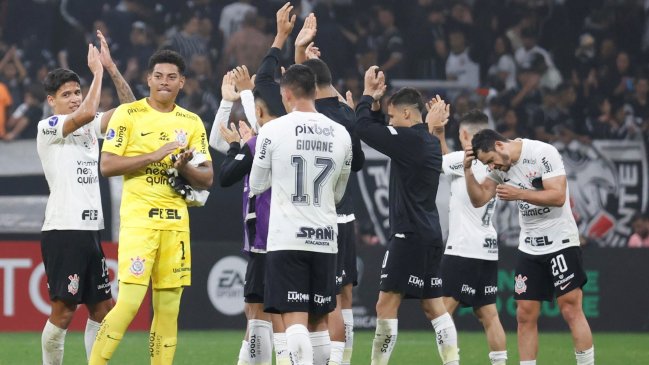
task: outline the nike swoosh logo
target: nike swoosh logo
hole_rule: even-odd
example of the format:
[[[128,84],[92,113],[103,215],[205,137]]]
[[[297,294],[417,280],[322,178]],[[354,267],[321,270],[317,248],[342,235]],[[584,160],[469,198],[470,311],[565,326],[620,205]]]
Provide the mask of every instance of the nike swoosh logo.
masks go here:
[[[177,345],[171,345],[165,344],[164,347],[167,348],[174,347]]]
[[[106,337],[109,339],[119,341],[119,340],[115,338],[110,336],[110,335],[107,334]]]
[[[505,183],[510,181],[510,179],[506,178],[504,178],[504,181]]]
[[[147,133],[141,132],[141,136],[145,136],[150,134],[154,132],[149,132]]]
[[[105,289],[105,294],[109,294],[111,291],[111,289],[107,289],[106,291]]]
[[[567,284],[560,286],[560,290],[563,290],[570,285],[571,282],[568,282]]]

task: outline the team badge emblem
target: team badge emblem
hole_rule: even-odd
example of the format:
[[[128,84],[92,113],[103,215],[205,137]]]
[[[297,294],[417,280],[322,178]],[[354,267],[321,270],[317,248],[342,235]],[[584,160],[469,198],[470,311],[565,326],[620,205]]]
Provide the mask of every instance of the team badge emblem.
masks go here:
[[[527,277],[520,274],[515,277],[515,284],[514,289],[516,294],[521,294],[526,292],[527,288],[525,282],[527,279]]]
[[[68,278],[70,281],[67,288],[68,288],[68,292],[75,296],[78,291],[79,287],[79,276],[76,274],[72,275],[69,275]]]
[[[145,264],[145,259],[143,258],[139,258],[139,256],[135,257],[137,258],[131,258],[132,263],[131,264],[130,269],[129,269],[132,274],[138,277],[142,275],[145,269],[144,262]]]
[[[176,141],[182,146],[180,147],[185,147],[187,144],[187,134],[184,130],[180,129],[181,130],[175,130],[176,136]]]

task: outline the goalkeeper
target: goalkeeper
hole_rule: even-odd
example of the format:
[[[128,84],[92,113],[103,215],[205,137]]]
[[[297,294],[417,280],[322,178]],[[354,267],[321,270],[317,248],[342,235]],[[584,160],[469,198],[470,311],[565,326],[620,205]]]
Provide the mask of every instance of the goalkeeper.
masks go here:
[[[208,190],[212,183],[213,173],[206,134],[202,121],[197,115],[176,105],[175,100],[184,83],[185,62],[175,51],[160,50],[149,59],[148,78],[151,96],[118,107],[109,123],[101,157],[100,168],[104,176],[125,176],[120,213],[120,226],[118,260],[119,294],[116,305],[103,321],[91,354],[90,364],[106,364],[112,356],[144,298],[150,279],[152,283],[154,316],[151,324],[149,350],[152,364],[172,364],[177,342],[177,321],[181,296],[184,287],[191,284],[191,256],[187,194],[183,195],[171,186],[168,171],[175,172],[194,190]],[[203,156],[199,162],[193,158]],[[170,157],[176,154],[174,163]]]

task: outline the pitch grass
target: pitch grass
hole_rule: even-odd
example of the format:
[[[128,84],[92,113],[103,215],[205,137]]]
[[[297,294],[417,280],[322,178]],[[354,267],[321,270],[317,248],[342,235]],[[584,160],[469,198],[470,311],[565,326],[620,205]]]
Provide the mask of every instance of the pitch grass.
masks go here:
[[[182,331],[179,335],[179,341],[175,359],[175,365],[235,365],[243,333],[239,331]],[[628,364],[649,364],[649,333],[595,333],[596,363],[609,365]],[[433,340],[432,332],[409,332],[399,332],[398,342],[391,358],[391,364],[399,365],[410,364],[441,364]],[[0,333],[0,365],[41,364],[40,343],[40,333]],[[575,364],[570,333],[541,333],[538,363],[545,365],[566,365]],[[148,350],[148,333],[138,332],[129,332],[124,338],[111,362],[115,365],[149,365]],[[461,361],[463,365],[483,365],[489,363],[487,356],[488,352],[484,334],[476,332],[460,332]],[[86,364],[82,333],[74,332],[67,335],[64,364]],[[357,331],[355,335],[355,346],[352,364],[365,365],[370,363],[370,354],[373,331]],[[518,354],[515,333],[508,333],[509,364],[518,364]]]

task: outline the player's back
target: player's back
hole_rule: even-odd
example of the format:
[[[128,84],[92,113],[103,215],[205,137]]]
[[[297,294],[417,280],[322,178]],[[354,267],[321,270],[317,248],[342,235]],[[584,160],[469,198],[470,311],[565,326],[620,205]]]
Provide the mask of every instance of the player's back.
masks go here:
[[[300,250],[333,253],[337,252],[336,238],[337,234],[337,217],[335,203],[335,187],[343,168],[349,170],[351,162],[351,140],[349,134],[343,126],[318,113],[302,112],[293,112],[264,125],[264,138],[258,142],[257,152],[259,160],[271,156],[272,185],[271,212],[268,240],[268,251],[281,250]],[[271,148],[272,154],[267,153]]]

